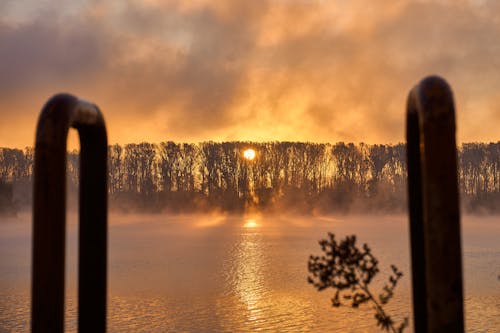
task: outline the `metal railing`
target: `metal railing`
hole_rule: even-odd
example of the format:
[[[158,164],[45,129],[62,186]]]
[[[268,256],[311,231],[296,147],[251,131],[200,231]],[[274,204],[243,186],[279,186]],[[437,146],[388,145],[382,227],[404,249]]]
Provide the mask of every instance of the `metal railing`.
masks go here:
[[[66,168],[66,142],[69,127],[78,129],[81,145],[80,160],[79,243],[78,332],[106,332],[107,202],[107,139],[103,117],[96,106],[80,100],[70,95],[58,95],[49,100],[43,109],[38,123],[35,152],[34,219],[32,290],[32,331],[57,333],[64,331],[64,296]],[[451,89],[445,81],[438,77],[428,77],[420,82],[409,94],[407,108],[407,143],[408,177],[414,320],[414,331],[420,333],[462,333],[464,329],[461,244],[454,104]]]
[[[56,333],[64,331],[65,250],[66,214],[65,210],[66,196],[66,172],[67,137],[70,126],[78,130],[80,141],[79,235],[78,298],[78,332],[106,332],[107,261],[107,138],[104,120],[98,108],[94,105],[67,94],[59,94],[50,99],[42,110],[38,122],[36,138],[34,175],[33,238],[32,294],[32,332],[41,332]]]
[[[421,81],[409,94],[407,108],[407,131],[408,191],[410,222],[414,323],[414,331],[420,333],[436,333],[440,332],[455,333],[464,331],[461,242],[460,229],[459,197],[457,171],[457,156],[455,136],[455,115],[453,98],[451,88],[443,79],[433,76]]]

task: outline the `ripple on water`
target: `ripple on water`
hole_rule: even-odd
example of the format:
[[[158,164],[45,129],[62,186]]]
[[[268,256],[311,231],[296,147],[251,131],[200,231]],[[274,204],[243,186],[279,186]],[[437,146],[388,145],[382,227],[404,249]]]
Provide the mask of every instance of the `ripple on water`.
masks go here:
[[[318,332],[323,331],[363,333],[378,332],[370,306],[355,310],[345,307],[335,309],[330,306],[331,291],[317,292],[306,282],[308,255],[318,251],[317,240],[329,230],[342,234],[355,233],[374,248],[383,268],[394,262],[405,272],[409,272],[407,239],[399,236],[407,233],[404,228],[392,222],[372,230],[365,224],[347,223],[333,227],[329,225],[306,228],[306,224],[294,228],[285,224],[286,229],[263,230],[266,224],[259,220],[253,228],[243,228],[243,233],[229,228],[225,234],[223,229],[183,230],[180,225],[172,234],[170,226],[142,224],[111,227],[108,320],[108,332]],[[499,251],[497,241],[498,232],[488,231],[465,239],[465,264],[466,326],[469,333],[497,332],[500,325],[500,295],[497,285]],[[15,249],[28,249],[30,242],[29,236],[19,242],[18,231],[0,230],[0,332],[29,332],[29,255],[11,256]],[[411,313],[409,275],[406,274],[388,308],[398,322],[402,317]],[[66,309],[66,332],[76,332],[76,295],[69,290]],[[483,241],[483,233],[488,234],[489,243]]]
[[[367,308],[357,311],[347,308],[334,309],[327,307],[318,307],[315,301],[290,295],[274,295],[270,298],[262,300],[255,308],[249,309],[236,297],[224,297],[219,299],[211,306],[204,305],[201,299],[188,300],[192,306],[188,307],[185,302],[170,300],[163,296],[149,297],[111,297],[108,308],[108,332],[252,332],[256,331],[267,332],[314,332],[326,330],[331,331],[366,333],[376,331],[374,322],[365,319],[372,318],[371,310]],[[495,332],[500,326],[500,299],[497,295],[476,297],[467,297],[465,301],[466,313],[466,332]],[[30,304],[28,295],[0,295],[0,333],[29,332]],[[76,310],[74,300],[69,298],[66,308],[65,332],[76,332]],[[403,304],[393,304],[397,308]]]

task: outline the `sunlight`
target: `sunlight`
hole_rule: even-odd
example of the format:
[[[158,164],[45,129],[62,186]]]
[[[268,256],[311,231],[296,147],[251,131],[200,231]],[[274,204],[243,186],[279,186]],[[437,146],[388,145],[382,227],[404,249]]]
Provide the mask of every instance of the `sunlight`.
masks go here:
[[[236,264],[237,271],[235,289],[236,293],[247,309],[246,316],[246,320],[253,322],[263,321],[265,313],[262,309],[267,307],[263,306],[266,303],[264,299],[265,291],[265,287],[264,278],[262,273],[264,264],[263,260],[264,256],[262,245],[262,239],[259,233],[243,233],[241,237],[238,248],[238,254]],[[255,225],[255,220],[249,219],[247,223],[251,222]]]
[[[253,160],[255,158],[256,154],[255,150],[253,149],[246,149],[243,153],[244,158],[248,160]]]
[[[246,220],[245,221],[244,228],[255,228],[259,226],[255,220],[256,219],[248,219]]]

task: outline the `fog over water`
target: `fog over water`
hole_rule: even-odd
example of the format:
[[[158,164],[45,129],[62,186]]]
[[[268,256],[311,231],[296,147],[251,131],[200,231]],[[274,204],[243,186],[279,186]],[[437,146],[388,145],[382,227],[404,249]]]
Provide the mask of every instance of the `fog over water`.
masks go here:
[[[272,332],[314,332],[321,331],[352,332],[377,332],[371,306],[364,306],[359,310],[331,307],[332,290],[317,292],[307,281],[307,260],[310,254],[321,254],[317,241],[330,231],[341,237],[356,233],[359,244],[368,243],[378,260],[381,271],[374,282],[373,290],[377,293],[388,276],[390,264],[395,264],[404,274],[387,309],[398,321],[405,316],[411,316],[411,303],[408,229],[406,216],[371,216],[361,215],[314,217],[295,216],[161,215],[127,215],[111,214],[109,231],[108,332],[252,332],[257,330]],[[464,282],[466,302],[466,326],[468,332],[495,332],[500,330],[500,228],[499,217],[478,217],[464,216],[463,221]],[[15,218],[0,218],[0,332],[24,332],[29,330],[31,226],[29,213]],[[67,302],[66,321],[67,331],[76,331],[76,217],[72,213],[69,217],[67,268]]]

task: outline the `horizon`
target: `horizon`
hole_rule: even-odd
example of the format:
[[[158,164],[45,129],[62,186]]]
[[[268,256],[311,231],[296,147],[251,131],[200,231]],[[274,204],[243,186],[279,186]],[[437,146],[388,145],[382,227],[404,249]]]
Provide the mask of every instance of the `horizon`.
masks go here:
[[[125,145],[109,145],[108,150],[108,195],[112,207],[126,211],[167,211],[187,213],[196,211],[205,212],[219,211],[260,212],[266,211],[303,213],[310,212],[328,212],[405,211],[407,207],[407,162],[405,145],[357,145],[350,143],[323,144],[296,142],[274,142],[261,143],[236,141],[219,143],[211,141],[194,144],[176,143],[171,141],[158,144],[144,143]],[[459,175],[458,179],[462,198],[461,202],[465,212],[497,214],[499,194],[498,162],[500,155],[500,142],[463,144],[457,152]],[[4,182],[8,181],[12,189],[12,206],[31,206],[29,193],[32,189],[34,150],[18,151],[0,148],[0,168]],[[68,186],[75,192],[78,188],[78,151],[71,151],[67,157]]]

